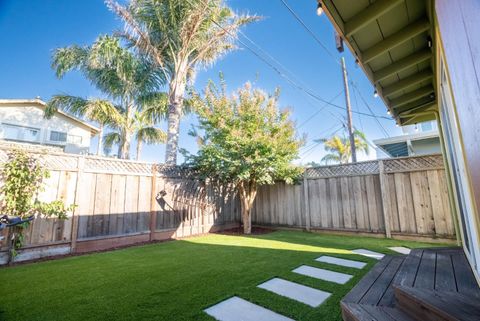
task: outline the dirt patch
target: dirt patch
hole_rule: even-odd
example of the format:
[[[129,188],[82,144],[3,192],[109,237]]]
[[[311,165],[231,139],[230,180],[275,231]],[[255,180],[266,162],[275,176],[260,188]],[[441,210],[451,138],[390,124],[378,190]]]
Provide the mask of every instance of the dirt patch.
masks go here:
[[[243,232],[243,228],[241,227],[236,227],[238,228],[234,228],[221,231],[220,231],[215,234],[235,235],[244,235]],[[259,235],[271,233],[275,231],[275,229],[272,229],[260,227],[252,227],[252,231],[251,235]]]

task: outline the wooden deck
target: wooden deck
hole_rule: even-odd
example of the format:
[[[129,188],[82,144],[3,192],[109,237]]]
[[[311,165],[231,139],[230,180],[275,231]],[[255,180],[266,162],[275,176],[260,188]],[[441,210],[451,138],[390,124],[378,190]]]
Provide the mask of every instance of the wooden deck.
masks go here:
[[[378,263],[343,299],[341,303],[344,321],[364,320],[393,321],[432,320],[480,320],[480,290],[462,249],[458,248],[438,248],[436,249],[420,249],[414,250],[407,256],[387,256]]]

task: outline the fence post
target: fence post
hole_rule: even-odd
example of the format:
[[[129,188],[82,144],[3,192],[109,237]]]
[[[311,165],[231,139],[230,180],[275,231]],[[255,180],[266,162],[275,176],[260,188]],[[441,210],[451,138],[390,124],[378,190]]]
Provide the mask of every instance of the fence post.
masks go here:
[[[151,193],[150,210],[150,241],[153,241],[155,236],[156,224],[157,217],[155,209],[156,205],[155,206],[156,200],[156,193],[155,193],[157,178],[157,167],[154,163],[152,166]]]
[[[387,178],[384,167],[384,162],[383,160],[379,160],[379,168],[380,188],[381,192],[382,204],[384,219],[385,229],[385,233],[387,238],[391,238],[391,230],[389,208],[388,206],[389,198],[388,192],[389,194]]]
[[[83,176],[85,164],[85,156],[79,156],[77,162],[77,176],[76,181],[74,201],[75,207],[73,210],[72,217],[71,242],[71,252],[75,254],[78,234],[78,228],[79,224],[78,223],[79,219],[78,206],[77,202],[78,202],[82,194],[82,190],[80,185],[83,179]]]
[[[304,212],[306,224],[306,230],[310,232],[311,226],[311,220],[309,208],[309,195],[308,188],[307,171],[305,170],[303,177],[303,191],[304,191],[303,195],[304,201]]]

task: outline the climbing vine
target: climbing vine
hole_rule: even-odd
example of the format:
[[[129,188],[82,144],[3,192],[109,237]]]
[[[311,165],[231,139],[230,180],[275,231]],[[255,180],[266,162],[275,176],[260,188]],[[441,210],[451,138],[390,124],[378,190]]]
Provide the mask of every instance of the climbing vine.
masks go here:
[[[63,200],[56,200],[52,202],[43,202],[37,199],[38,193],[43,190],[43,181],[50,176],[49,171],[41,166],[37,159],[23,151],[15,150],[8,154],[8,160],[0,170],[0,181],[3,185],[0,188],[0,211],[1,215],[17,216],[23,219],[33,216],[36,217],[54,217],[60,219],[67,219],[67,213],[73,209],[74,205],[65,206]],[[17,255],[17,250],[23,245],[24,239],[24,230],[29,226],[30,222],[26,222],[11,228],[8,235],[9,257],[9,261]]]

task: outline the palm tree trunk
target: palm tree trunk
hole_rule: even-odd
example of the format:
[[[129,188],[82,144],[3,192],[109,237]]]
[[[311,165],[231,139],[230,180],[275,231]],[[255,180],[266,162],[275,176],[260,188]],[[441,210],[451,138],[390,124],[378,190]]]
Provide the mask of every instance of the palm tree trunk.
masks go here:
[[[126,131],[124,133],[124,138],[123,136],[122,141],[119,147],[119,158],[124,159],[129,159],[130,157],[130,153],[131,133],[130,133]]]
[[[177,77],[171,80],[169,96],[168,117],[167,138],[166,149],[165,165],[176,165],[177,161],[177,156],[180,125],[180,119],[182,112],[184,95],[186,84],[186,72],[177,72]]]
[[[98,156],[102,156],[103,142],[103,125],[100,125],[99,128],[98,138],[97,151],[96,155]]]
[[[140,139],[137,140],[136,155],[136,160],[139,161],[140,159],[141,152],[142,148],[143,141]]]

